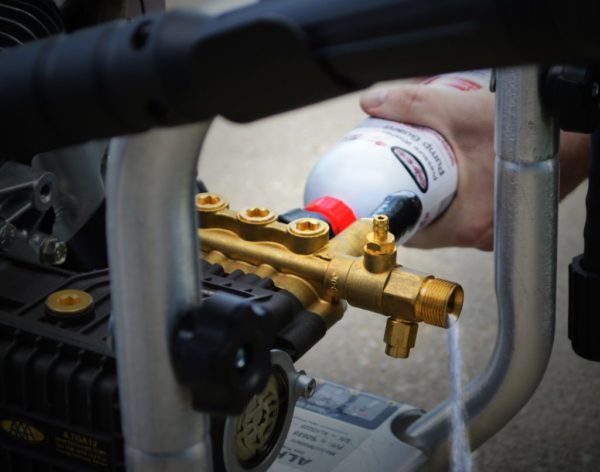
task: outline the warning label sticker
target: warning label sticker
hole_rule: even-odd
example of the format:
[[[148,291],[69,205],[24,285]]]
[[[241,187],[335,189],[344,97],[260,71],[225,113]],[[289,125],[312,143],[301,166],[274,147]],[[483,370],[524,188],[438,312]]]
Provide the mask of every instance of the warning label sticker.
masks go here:
[[[108,467],[108,452],[106,446],[95,439],[84,435],[68,431],[63,431],[61,435],[55,436],[55,448],[57,452],[95,465],[101,467]]]
[[[317,472],[325,470],[332,470],[363,442],[369,435],[368,431],[356,427],[338,428],[333,425],[321,424],[318,420],[318,415],[308,411],[302,411],[300,415],[296,414],[292,422],[291,428],[284,446],[280,452],[276,462],[293,468],[310,472]]]
[[[25,445],[38,457],[43,457],[49,461],[60,459],[81,464],[81,470],[96,470],[103,471],[111,468],[113,460],[113,447],[111,442],[101,437],[71,430],[38,418],[31,418],[12,412],[0,410],[0,440],[6,448],[16,447],[20,449]]]
[[[330,471],[343,462],[345,458],[358,449],[363,442],[398,409],[398,405],[386,399],[352,389],[335,383],[319,381],[314,395],[309,399],[300,399],[297,404],[288,436],[275,464],[271,470],[276,471],[287,471],[295,469],[311,472]]]

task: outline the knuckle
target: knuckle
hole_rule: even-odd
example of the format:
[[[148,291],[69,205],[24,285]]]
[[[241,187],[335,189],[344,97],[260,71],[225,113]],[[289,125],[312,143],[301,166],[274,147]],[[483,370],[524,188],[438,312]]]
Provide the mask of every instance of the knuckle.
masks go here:
[[[416,85],[418,86],[407,86],[407,87],[395,90],[391,95],[390,99],[391,103],[398,111],[404,115],[409,115],[414,114],[419,105],[420,105],[425,101],[425,97],[423,93],[423,87]]]

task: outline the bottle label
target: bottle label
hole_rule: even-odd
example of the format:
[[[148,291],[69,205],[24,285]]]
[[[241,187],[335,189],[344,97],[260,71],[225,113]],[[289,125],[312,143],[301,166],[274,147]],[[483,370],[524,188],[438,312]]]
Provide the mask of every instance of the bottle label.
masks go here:
[[[394,122],[376,118],[367,118],[352,132],[341,140],[342,142],[353,141],[365,141],[370,142],[376,146],[385,147],[391,158],[401,165],[406,175],[408,175],[414,185],[407,186],[404,179],[396,179],[397,190],[405,189],[414,191],[422,200],[424,212],[419,222],[417,229],[425,226],[442,211],[449,204],[455,191],[457,182],[457,162],[452,148],[440,133],[430,128]]]
[[[454,88],[461,91],[475,91],[484,88],[490,81],[490,70],[477,70],[467,72],[443,74],[431,77],[422,82],[423,84],[440,86]]]

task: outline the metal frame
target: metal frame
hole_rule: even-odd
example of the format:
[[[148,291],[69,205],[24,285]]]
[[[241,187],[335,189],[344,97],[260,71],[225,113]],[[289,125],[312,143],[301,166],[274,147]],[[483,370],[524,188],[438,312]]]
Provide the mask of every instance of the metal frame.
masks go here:
[[[169,360],[169,336],[174,317],[179,309],[199,300],[198,246],[192,196],[196,161],[207,124],[151,132],[115,141],[109,163],[108,184],[109,251],[116,327],[116,342],[128,468],[132,470],[191,470],[192,462],[198,471],[210,467],[204,417],[192,411],[188,393],[177,384]],[[542,378],[550,356],[554,332],[558,182],[558,131],[551,117],[542,107],[539,95],[539,71],[535,66],[498,70],[497,77],[495,247],[496,284],[499,312],[499,331],[492,359],[484,372],[467,386],[468,429],[473,447],[478,447],[506,424],[530,398]],[[430,457],[430,467],[441,468],[447,465],[450,409],[446,401],[411,425],[401,439],[426,451]]]
[[[558,192],[558,130],[549,113],[543,108],[540,98],[540,72],[535,66],[502,69],[497,72],[496,109],[495,254],[496,291],[499,313],[499,328],[494,352],[486,369],[467,386],[466,408],[471,446],[477,448],[497,432],[524,406],[536,389],[545,371],[551,352],[554,334]],[[408,428],[402,439],[427,451],[430,455],[432,468],[445,468],[448,458],[450,403],[446,401],[424,416]]]
[[[107,182],[108,241],[117,366],[127,468],[131,471],[158,472],[175,471],[210,470],[210,447],[206,417],[192,410],[189,390],[177,383],[171,363],[170,342],[177,315],[185,308],[200,301],[199,245],[196,232],[197,222],[193,201],[197,160],[208,125],[204,123],[169,129],[161,129],[112,141],[108,165]]]

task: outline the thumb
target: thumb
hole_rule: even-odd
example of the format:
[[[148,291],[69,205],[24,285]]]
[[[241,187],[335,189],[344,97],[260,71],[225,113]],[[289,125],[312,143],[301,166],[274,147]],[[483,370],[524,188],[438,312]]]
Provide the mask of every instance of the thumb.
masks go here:
[[[440,104],[445,103],[445,97],[439,97],[440,93],[444,91],[434,87],[417,84],[401,84],[388,89],[376,89],[367,91],[360,99],[361,106],[366,113],[374,117],[434,128],[441,132],[445,126],[445,111]]]

